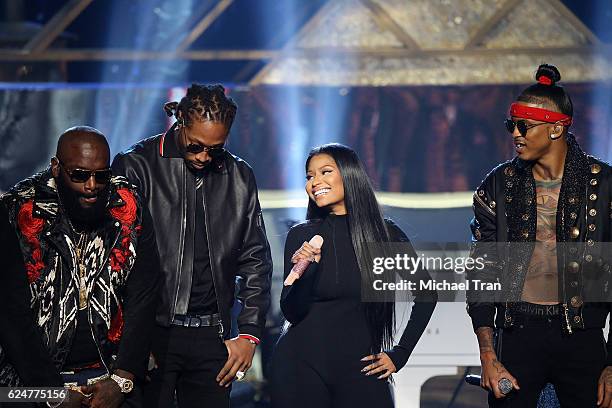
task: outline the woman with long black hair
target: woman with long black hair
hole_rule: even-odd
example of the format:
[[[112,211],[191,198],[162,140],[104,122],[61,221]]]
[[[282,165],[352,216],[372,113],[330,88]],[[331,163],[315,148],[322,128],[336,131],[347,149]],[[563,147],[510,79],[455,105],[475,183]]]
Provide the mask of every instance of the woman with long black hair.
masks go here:
[[[289,232],[286,240],[284,258],[285,285],[281,297],[281,309],[290,326],[279,340],[272,364],[271,393],[273,407],[314,407],[318,408],[367,407],[393,407],[393,400],[389,384],[390,376],[404,366],[430,319],[437,300],[437,292],[427,291],[414,292],[415,302],[407,325],[398,344],[394,346],[395,305],[393,301],[362,302],[362,284],[371,288],[374,280],[380,279],[369,266],[373,243],[408,242],[408,238],[393,222],[384,219],[368,177],[356,153],[348,147],[340,144],[328,144],[312,149],[306,161],[306,189],[309,199],[306,222],[294,226]],[[298,279],[292,282],[290,272],[296,263],[305,260],[313,261]],[[322,248],[318,249],[307,242],[316,234],[323,238]],[[430,278],[425,270],[419,269],[414,276],[417,280]],[[416,255],[408,243],[411,257]]]

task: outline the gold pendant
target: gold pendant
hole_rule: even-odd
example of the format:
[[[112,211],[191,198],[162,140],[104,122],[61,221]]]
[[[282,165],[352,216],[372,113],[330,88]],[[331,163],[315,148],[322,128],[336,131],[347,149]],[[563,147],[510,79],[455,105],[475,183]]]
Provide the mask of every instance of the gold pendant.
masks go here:
[[[81,310],[86,308],[87,306],[87,283],[84,272],[85,267],[82,265],[79,266],[80,271],[79,290],[79,309]]]

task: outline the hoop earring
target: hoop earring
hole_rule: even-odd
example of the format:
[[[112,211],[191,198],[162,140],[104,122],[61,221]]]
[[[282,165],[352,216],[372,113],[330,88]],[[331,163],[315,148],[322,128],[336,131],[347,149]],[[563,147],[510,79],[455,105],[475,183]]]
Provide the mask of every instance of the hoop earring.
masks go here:
[[[558,137],[554,137],[551,135],[549,135],[549,139],[553,141],[557,140],[563,135],[556,136]]]

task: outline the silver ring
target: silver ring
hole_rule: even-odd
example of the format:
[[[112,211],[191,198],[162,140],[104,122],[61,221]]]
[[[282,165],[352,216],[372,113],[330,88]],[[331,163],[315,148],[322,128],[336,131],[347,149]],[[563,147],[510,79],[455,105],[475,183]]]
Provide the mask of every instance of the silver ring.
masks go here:
[[[501,393],[505,395],[509,394],[513,389],[514,388],[512,383],[509,379],[504,377],[500,379],[498,383],[498,387]]]
[[[237,381],[239,381],[243,380],[246,374],[244,371],[237,371],[236,374]]]

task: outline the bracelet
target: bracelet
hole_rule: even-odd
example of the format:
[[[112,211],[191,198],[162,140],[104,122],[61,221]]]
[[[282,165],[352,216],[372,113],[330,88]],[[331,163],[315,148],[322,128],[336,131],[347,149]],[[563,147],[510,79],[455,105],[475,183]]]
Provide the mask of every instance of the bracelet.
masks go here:
[[[247,340],[252,344],[258,345],[260,342],[260,340],[256,337],[251,335],[245,334],[239,334],[239,338],[245,339]]]

